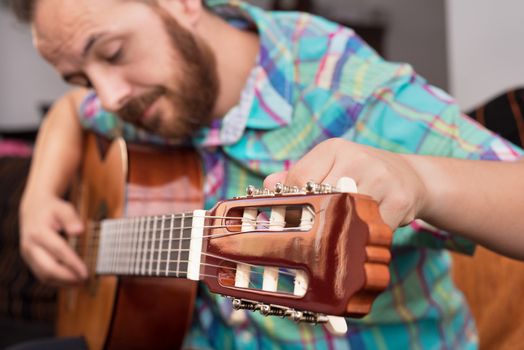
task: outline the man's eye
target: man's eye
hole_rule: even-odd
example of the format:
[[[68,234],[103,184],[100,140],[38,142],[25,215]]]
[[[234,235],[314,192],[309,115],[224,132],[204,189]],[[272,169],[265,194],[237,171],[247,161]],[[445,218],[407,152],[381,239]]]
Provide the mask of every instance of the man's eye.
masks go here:
[[[108,61],[106,62],[113,63],[111,64],[117,63],[121,60],[123,55],[123,51],[122,48],[120,48],[111,56],[106,59]]]
[[[91,82],[87,77],[83,76],[73,76],[75,77],[65,78],[65,80],[67,83],[72,85],[79,86],[87,88],[93,88],[93,86]]]

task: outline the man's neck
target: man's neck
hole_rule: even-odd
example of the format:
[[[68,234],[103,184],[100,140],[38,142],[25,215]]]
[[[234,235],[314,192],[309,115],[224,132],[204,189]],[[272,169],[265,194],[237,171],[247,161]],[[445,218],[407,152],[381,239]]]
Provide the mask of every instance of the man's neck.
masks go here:
[[[215,55],[220,85],[220,90],[213,114],[214,119],[223,118],[229,110],[238,104],[243,89],[250,73],[256,63],[256,59],[260,50],[259,38],[256,33],[240,30],[230,25],[220,18],[206,12],[198,32],[208,44]]]

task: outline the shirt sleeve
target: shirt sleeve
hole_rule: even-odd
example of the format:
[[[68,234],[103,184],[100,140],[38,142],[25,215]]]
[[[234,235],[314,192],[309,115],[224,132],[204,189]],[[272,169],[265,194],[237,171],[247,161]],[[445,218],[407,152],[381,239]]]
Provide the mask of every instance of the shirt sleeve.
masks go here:
[[[510,161],[518,159],[522,153],[521,149],[493,133],[463,114],[454,100],[441,90],[426,83],[424,79],[415,74],[412,69],[406,69],[408,73],[394,78],[374,91],[364,103],[355,128],[346,135],[356,142],[396,152],[479,160]],[[469,253],[474,252],[474,244],[470,241],[458,236],[431,226],[417,219],[409,225],[396,231],[393,244],[399,246],[422,246],[440,249],[444,248]]]

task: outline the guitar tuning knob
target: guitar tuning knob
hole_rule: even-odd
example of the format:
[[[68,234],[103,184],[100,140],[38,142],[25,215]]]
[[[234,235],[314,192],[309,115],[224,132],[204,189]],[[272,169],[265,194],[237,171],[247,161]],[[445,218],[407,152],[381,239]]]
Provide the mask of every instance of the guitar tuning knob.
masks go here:
[[[302,318],[303,314],[301,311],[293,311],[290,318],[294,321],[296,322],[300,322]]]
[[[258,190],[257,188],[251,185],[249,185],[246,190],[247,197],[248,196],[255,196],[253,195],[257,194]]]
[[[306,184],[305,189],[308,194],[311,194],[317,192],[320,185],[312,181],[308,181]]]
[[[240,299],[233,299],[232,304],[233,309],[236,310],[246,310],[255,311],[257,308],[259,304],[258,304]]]
[[[265,304],[258,304],[257,307],[259,310],[260,314],[263,314],[261,315],[266,316],[270,315],[271,311],[271,307],[269,305]]]
[[[306,184],[305,189],[308,194],[321,193],[332,193],[336,190],[335,189],[331,184],[319,184],[312,181],[308,181]]]
[[[329,184],[321,184],[320,187],[320,192],[323,193],[332,193],[333,191],[333,186]]]
[[[274,191],[275,195],[289,194],[292,193],[299,193],[300,191],[300,189],[296,186],[291,186],[285,185],[281,183],[277,183],[276,185],[275,183]]]

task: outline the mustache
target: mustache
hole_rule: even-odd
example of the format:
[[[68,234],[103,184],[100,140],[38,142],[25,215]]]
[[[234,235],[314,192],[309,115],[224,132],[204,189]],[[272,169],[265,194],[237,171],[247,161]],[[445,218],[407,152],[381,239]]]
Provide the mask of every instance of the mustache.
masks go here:
[[[126,121],[134,124],[138,124],[141,118],[145,112],[151,105],[154,102],[160,97],[166,94],[166,89],[162,87],[157,87],[152,91],[129,101],[121,108],[117,111],[117,115]]]

